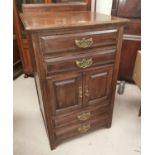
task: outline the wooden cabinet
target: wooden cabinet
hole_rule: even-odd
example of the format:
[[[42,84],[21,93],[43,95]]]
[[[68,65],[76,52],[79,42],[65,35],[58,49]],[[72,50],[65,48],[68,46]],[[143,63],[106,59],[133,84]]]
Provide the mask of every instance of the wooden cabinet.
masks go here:
[[[41,110],[45,121],[50,142],[51,149],[53,149],[65,139],[88,132],[101,127],[111,127],[114,100],[119,63],[123,31],[123,26],[128,20],[95,13],[87,12],[89,11],[77,12],[56,12],[47,11],[43,13],[25,13],[20,16],[30,37],[31,53],[33,67],[36,85],[40,103]]]
[[[141,0],[113,0],[112,13],[112,15],[123,17],[130,19],[130,22],[125,26],[124,30],[123,45],[122,49],[120,65],[118,78],[119,80],[123,80],[131,82],[133,82],[132,76],[135,62],[136,54],[137,56],[137,51],[141,49]]]
[[[14,25],[17,36],[17,40],[20,51],[20,58],[22,63],[23,71],[26,77],[33,75],[33,71],[31,61],[30,51],[30,47],[28,43],[28,37],[19,19],[19,15],[22,11],[22,5],[24,4],[28,4],[31,6],[32,3],[32,5],[35,3],[41,3],[38,7],[37,9],[32,7],[28,7],[24,7],[23,11],[30,12],[43,12],[49,9],[53,10],[52,11],[52,12],[63,11],[78,11],[91,10],[91,0],[64,0],[66,1],[60,0],[20,0],[14,0],[13,2],[14,20]],[[46,7],[45,9],[42,5],[42,3],[46,3]],[[59,3],[58,5],[52,4],[49,3]],[[77,2],[85,2],[86,3],[79,3]],[[74,5],[73,6],[73,2],[76,2]],[[71,3],[71,4],[69,3],[70,1]],[[48,9],[47,8],[48,6]]]

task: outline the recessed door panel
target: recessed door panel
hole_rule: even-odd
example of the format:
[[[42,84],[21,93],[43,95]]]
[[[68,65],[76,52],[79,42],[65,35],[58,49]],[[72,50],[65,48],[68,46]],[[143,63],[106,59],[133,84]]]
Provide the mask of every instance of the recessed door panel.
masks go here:
[[[89,85],[90,95],[91,93],[90,97],[90,101],[91,100],[99,98],[106,96],[106,86],[107,88],[106,84],[108,79],[107,78],[107,74],[109,73],[105,72],[101,72],[103,73],[97,73],[90,75],[90,81],[88,85]],[[103,86],[100,86],[101,85]]]
[[[71,73],[67,74],[62,74],[54,76],[53,75],[50,81],[49,79],[50,93],[50,101],[53,102],[54,104],[53,109],[54,108],[56,113],[63,112],[68,111],[66,110],[76,109],[80,107],[82,103],[82,77],[81,73]],[[53,105],[52,103],[51,104]]]
[[[111,93],[111,89],[112,75],[112,67],[104,67],[99,69],[88,71],[85,73],[84,90],[85,99],[85,103],[88,104],[99,102],[100,102],[109,98]]]

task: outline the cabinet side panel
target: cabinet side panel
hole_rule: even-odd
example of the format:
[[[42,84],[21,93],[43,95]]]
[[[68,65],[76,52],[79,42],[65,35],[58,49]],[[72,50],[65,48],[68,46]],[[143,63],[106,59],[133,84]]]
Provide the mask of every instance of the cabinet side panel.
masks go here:
[[[29,47],[30,51],[30,54],[32,62],[34,77],[36,87],[39,103],[40,109],[42,113],[44,121],[45,121],[45,114],[43,106],[43,102],[41,90],[40,81],[37,71],[37,61],[35,55],[36,49],[37,51],[36,47],[36,43],[34,39],[32,41],[32,36],[34,36],[34,34],[31,36],[30,32],[28,35],[30,48]]]
[[[41,53],[40,51],[38,38],[38,34],[34,32],[34,33],[30,35],[31,39],[31,54],[33,67],[35,82],[38,95],[40,106],[41,111],[43,116],[45,125],[47,130],[47,133],[49,138],[51,149],[55,148],[55,142],[54,144],[55,138],[53,130],[54,126],[51,122],[51,115],[49,110],[50,108],[50,106],[48,102],[48,94],[46,90],[47,90],[47,84],[46,80],[43,66]]]
[[[112,121],[113,112],[114,102],[115,96],[116,86],[118,74],[119,67],[120,61],[121,50],[122,46],[123,30],[124,30],[123,27],[121,27],[118,29],[117,40],[117,49],[115,57],[115,61],[113,71],[112,87],[112,92],[111,90],[112,96],[111,101],[111,105],[109,113],[110,113],[109,121],[109,125],[108,125],[110,128]]]

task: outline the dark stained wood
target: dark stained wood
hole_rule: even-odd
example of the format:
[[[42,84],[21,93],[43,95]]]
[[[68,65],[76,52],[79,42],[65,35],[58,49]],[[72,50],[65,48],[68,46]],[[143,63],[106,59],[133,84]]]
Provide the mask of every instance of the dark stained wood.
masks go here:
[[[80,133],[78,130],[78,128],[80,128],[84,126],[89,126],[89,128],[87,132],[89,132],[102,127],[106,127],[109,115],[107,115],[109,114],[105,112],[105,113],[88,121],[82,123],[78,123],[71,125],[69,126],[71,127],[66,126],[62,128],[58,128],[55,133],[57,139],[56,144],[57,145],[59,144],[66,139],[67,139],[74,136],[75,138],[75,136],[84,134],[85,133]]]
[[[125,34],[136,35],[140,36],[141,34],[141,20],[139,19],[130,19],[130,22],[127,24],[126,25],[124,29],[124,32]]]
[[[20,55],[20,57],[22,65],[23,71],[26,76],[28,75],[32,75],[32,68],[29,52],[29,45],[28,45],[26,40],[23,40],[22,35],[21,22],[19,18],[19,14],[17,9],[16,0],[13,0],[13,23],[16,36],[18,46]]]
[[[77,135],[80,135],[85,132],[88,132],[101,127],[110,127],[112,119],[112,115],[116,85],[120,56],[123,30],[123,25],[129,20],[104,15],[87,12],[64,12],[60,13],[47,12],[49,13],[35,14],[25,13],[21,15],[22,20],[29,35],[29,39],[31,47],[31,55],[37,90],[40,102],[41,109],[45,123],[50,143],[51,149],[53,149],[64,140]],[[89,38],[90,36],[94,42],[90,46],[83,48],[77,48],[75,44],[75,39]],[[80,65],[75,62],[81,61]],[[84,69],[80,67],[84,65]]]
[[[141,16],[141,0],[133,0],[135,1],[131,0],[120,0],[117,8],[117,16],[123,17],[134,18],[140,18]]]
[[[85,72],[84,73],[85,77],[84,78],[84,86],[85,90],[84,92],[85,98],[84,102],[85,106],[92,105],[90,104],[104,103],[105,100],[109,99],[111,95],[112,75],[113,70],[113,65],[109,66],[105,66],[99,69],[94,68],[93,70],[92,68]]]
[[[89,50],[94,47],[104,47],[110,45],[116,45],[116,30],[112,30],[114,31],[109,31],[105,32],[105,31],[92,32],[92,31],[84,33],[79,33],[62,35],[52,36],[41,36],[41,41],[43,52],[46,54],[54,54],[54,53],[58,54],[58,52],[62,52],[67,50],[68,51],[78,50],[81,51],[85,49],[83,49],[78,47],[75,43],[76,40],[82,40],[83,38],[88,39],[92,38],[91,39],[93,40],[93,44],[90,46]],[[66,37],[68,41],[66,43]],[[61,43],[61,47],[60,45]]]
[[[135,58],[137,53],[138,52],[136,51],[141,49],[140,45],[141,43],[141,5],[141,0],[113,0],[112,12],[112,16],[113,15],[120,17],[125,17],[131,20],[130,21],[130,22],[124,26],[124,39],[122,51],[121,56],[119,73],[118,78],[118,80],[122,80],[130,82],[133,82],[132,78],[133,66],[135,62]]]
[[[112,12],[111,10],[112,15],[116,16],[117,14],[117,10],[119,2],[119,0],[113,0],[112,7]]]
[[[75,2],[73,3],[78,2],[86,2],[88,6],[89,7],[87,7],[90,12],[91,8],[91,0],[53,0],[53,3],[66,3]],[[49,0],[49,1],[50,1],[51,0]]]
[[[39,30],[58,29],[67,28],[82,27],[93,27],[96,25],[101,27],[103,23],[106,26],[112,26],[114,22],[114,24],[119,26],[120,25],[126,23],[127,19],[122,19],[118,17],[113,17],[103,14],[96,13],[92,14],[93,13],[85,11],[81,12],[78,12],[74,11],[76,12],[57,12],[49,13],[51,12],[37,13],[25,13],[20,15],[24,25],[27,31]]]
[[[23,38],[22,26],[19,20],[17,7],[16,4],[16,0],[13,1],[14,11],[14,24],[15,30],[17,34],[17,39],[20,51],[20,56],[22,64],[24,75],[25,73],[25,77],[27,77],[33,74],[32,66],[31,61],[31,57],[29,51],[29,47],[30,49],[27,39],[28,38]],[[33,4],[30,4],[35,2],[30,1],[26,1],[26,3],[30,3],[28,6],[23,5],[23,11],[27,12],[36,12],[49,11],[51,8],[53,12],[54,11],[86,11],[90,6],[90,2],[88,3],[89,5],[87,8],[87,3],[82,2],[84,3],[64,4],[48,4],[53,2],[51,1],[53,0],[43,0],[44,3],[48,3],[45,5],[45,4],[38,4],[38,7],[33,7]],[[46,6],[44,7],[43,5],[44,5]],[[27,35],[25,36],[27,37]]]
[[[103,114],[104,114],[104,113],[109,111],[109,103],[108,101],[104,101],[99,103],[89,105],[89,106],[81,108],[83,109],[79,109],[72,111],[70,111],[66,113],[62,113],[55,116],[52,117],[54,117],[54,121],[56,128],[58,128],[68,126],[70,125],[84,122],[83,120],[79,120],[77,116],[79,116],[83,114],[84,113],[90,113],[90,117],[86,120],[94,119],[94,118]]]
[[[13,42],[13,79],[17,78],[19,76],[23,73],[22,69],[22,65],[19,53],[19,50],[16,38],[16,36],[14,33]]]
[[[132,78],[131,78],[133,74],[134,65],[135,65],[136,56],[135,52],[136,54],[138,50],[141,49],[141,45],[140,41],[136,41],[132,40],[134,41],[128,40],[124,40],[123,43],[121,57],[120,65],[119,74],[119,79],[122,80],[126,79],[128,81],[132,82]],[[129,59],[130,58],[132,59]]]
[[[111,114],[109,118],[109,122],[107,126],[110,127],[111,127],[112,122],[113,110],[115,97],[116,85],[118,76],[119,68],[121,53],[122,44],[123,34],[123,30],[124,32],[123,26],[121,26],[118,31],[117,38],[117,54],[115,56],[115,60],[113,70],[114,76],[113,74],[112,83],[111,90],[112,88],[111,95],[111,101],[109,113]]]
[[[22,54],[24,50],[23,46],[22,45],[21,30],[18,23],[19,23],[19,19],[17,10],[16,1],[13,1],[13,19],[14,29],[16,37],[17,43],[18,44],[19,52],[21,60],[23,67],[25,64],[24,59]]]
[[[88,59],[92,58],[93,64],[92,63],[91,67],[99,66],[101,65],[113,63],[115,59],[115,55],[116,49],[104,50],[102,48],[100,49],[95,49],[93,52],[89,53],[82,53],[77,55],[77,54],[71,56],[67,55],[56,58],[49,59],[45,60],[45,67],[46,73],[47,75],[51,74],[64,72],[66,71],[83,70],[76,65],[76,61],[82,61],[84,59]]]
[[[43,66],[42,59],[42,55],[41,55],[39,46],[36,45],[39,45],[38,35],[35,33],[29,33],[29,36],[31,48],[30,47],[31,53],[31,57],[34,72],[35,82],[37,90],[40,107],[42,115],[43,116],[46,129],[50,144],[51,148],[53,148],[53,150],[56,146],[55,140],[56,142],[54,131],[53,133],[54,127],[54,123],[51,124],[52,107],[48,100],[49,100],[50,96],[49,95],[49,88],[47,84],[47,81],[45,81],[45,72]]]
[[[43,2],[48,4],[45,5],[45,4],[35,4],[35,7],[34,6],[33,8],[34,4],[27,4],[26,7],[23,3],[23,11],[26,12],[38,12],[45,12],[51,10],[54,12],[61,11],[86,11],[90,6],[90,1],[87,3],[77,3],[59,4],[50,4],[48,3],[52,3],[52,0],[47,0]],[[27,40],[28,38],[23,39],[22,36],[22,31],[20,22],[18,18],[18,12],[17,14],[16,12],[17,16],[14,17],[14,23],[16,24],[17,30],[19,32],[17,36],[19,41],[20,46],[22,46],[21,51],[21,58],[23,63],[22,64],[24,70],[25,76],[26,77],[33,74],[31,58],[29,48],[30,48]],[[14,10],[17,12],[16,4]],[[89,4],[88,6],[86,5]],[[36,6],[37,5],[37,8]]]
[[[57,12],[72,11],[86,11],[87,9],[87,3],[83,3],[77,2],[78,3],[73,2],[75,3],[57,3],[53,4],[55,3],[49,4],[24,4],[22,5],[23,11],[23,12],[34,13],[47,12],[51,11],[49,12]]]
[[[57,113],[62,112],[69,110],[69,111],[74,110],[80,107],[81,107],[82,103],[82,98],[80,97],[79,90],[81,89],[82,92],[82,75],[83,74],[79,73],[74,72],[76,73],[71,73],[67,75],[65,74],[67,73],[53,76],[50,78],[47,77],[48,81],[49,91],[51,99],[50,97],[50,99],[52,107],[54,113],[52,113],[53,115]]]
[[[24,47],[23,57],[25,61],[25,67],[24,68],[25,72],[23,72],[29,76],[33,74],[32,64],[31,59],[29,52],[31,52],[29,50],[30,48],[28,42],[28,40],[27,39],[23,39],[23,49]]]

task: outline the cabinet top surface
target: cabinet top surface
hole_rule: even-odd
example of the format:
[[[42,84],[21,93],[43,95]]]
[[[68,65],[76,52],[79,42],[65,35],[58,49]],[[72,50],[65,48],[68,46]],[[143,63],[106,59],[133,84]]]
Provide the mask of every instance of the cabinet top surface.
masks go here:
[[[37,30],[53,29],[66,28],[79,27],[101,25],[110,25],[117,24],[119,25],[128,22],[128,20],[122,18],[110,16],[104,14],[88,12],[89,11],[83,11],[79,12],[58,12],[34,13],[24,13],[20,14],[20,16],[26,30],[32,30],[30,31]]]

